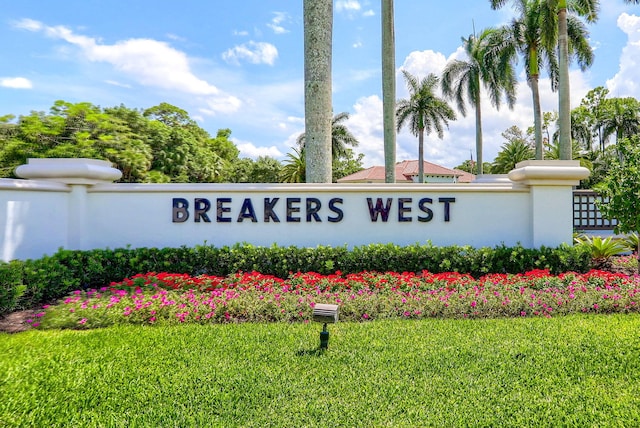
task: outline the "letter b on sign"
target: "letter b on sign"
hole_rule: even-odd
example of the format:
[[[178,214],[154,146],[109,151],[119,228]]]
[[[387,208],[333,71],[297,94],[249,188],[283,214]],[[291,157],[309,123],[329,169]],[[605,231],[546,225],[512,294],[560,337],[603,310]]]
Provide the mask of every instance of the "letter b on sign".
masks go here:
[[[175,223],[184,222],[188,220],[189,216],[188,207],[189,209],[189,204],[187,200],[183,198],[173,198],[173,210],[172,221]]]

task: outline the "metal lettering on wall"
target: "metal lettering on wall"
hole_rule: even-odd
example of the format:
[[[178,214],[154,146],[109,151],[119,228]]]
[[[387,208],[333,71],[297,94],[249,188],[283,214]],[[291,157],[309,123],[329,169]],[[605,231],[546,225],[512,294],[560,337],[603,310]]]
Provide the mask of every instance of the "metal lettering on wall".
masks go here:
[[[250,222],[279,223],[283,221],[288,223],[311,222],[322,222],[337,223],[342,221],[349,213],[345,213],[343,206],[344,202],[342,198],[331,198],[325,207],[320,199],[312,197],[303,198],[297,197],[288,197],[281,201],[279,197],[267,198],[256,201],[250,198],[244,198],[240,207],[234,213],[233,206],[233,198],[225,197],[211,201],[206,198],[194,198],[191,204],[186,198],[172,198],[172,223],[183,223],[191,219],[196,223],[210,223],[214,221],[219,223],[242,222],[246,221]],[[384,223],[395,220],[399,222],[410,222],[414,221],[426,223],[434,220],[434,209],[441,212],[441,217],[444,222],[451,222],[451,205],[457,201],[454,197],[439,197],[435,203],[433,198],[426,197],[418,199],[409,197],[389,198],[375,198],[368,197],[363,202],[360,216],[368,214],[371,222],[380,222]],[[391,217],[391,213],[395,208],[398,217]],[[215,217],[209,213],[215,205]],[[279,216],[276,212],[279,208],[285,212]],[[256,208],[261,209],[262,216],[258,215]]]

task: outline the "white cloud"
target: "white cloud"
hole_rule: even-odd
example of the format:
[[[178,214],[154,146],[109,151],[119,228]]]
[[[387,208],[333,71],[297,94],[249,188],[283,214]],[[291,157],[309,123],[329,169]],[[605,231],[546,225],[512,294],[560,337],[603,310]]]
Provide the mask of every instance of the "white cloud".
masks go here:
[[[300,117],[288,116],[285,121],[280,121],[277,126],[283,131],[295,131],[296,138],[300,134],[304,132],[305,121],[304,117]]]
[[[31,89],[33,85],[30,80],[22,77],[7,77],[5,78],[0,78],[0,86],[3,87],[15,89]]]
[[[42,31],[49,37],[63,40],[79,49],[85,59],[92,62],[100,62],[112,65],[114,69],[131,78],[142,85],[198,96],[206,97],[206,101],[217,111],[234,111],[239,108],[240,102],[237,98],[221,92],[218,88],[193,74],[190,68],[189,59],[185,53],[173,48],[168,43],[150,39],[130,39],[117,42],[111,45],[101,43],[94,38],[76,34],[64,26],[51,27],[30,19],[24,19],[15,24],[16,27],[32,31]]]
[[[431,73],[433,73],[440,76],[447,62],[447,58],[441,53],[430,50],[423,51],[414,51],[409,54],[400,68],[406,70],[415,76],[421,79]],[[400,73],[397,74],[402,78],[398,82],[399,94],[407,94],[404,79]]]
[[[349,129],[359,142],[356,152],[365,154],[363,161],[365,167],[376,165],[384,165],[383,131],[382,122],[382,100],[376,95],[360,98],[353,107],[354,112],[350,114],[347,124]]]
[[[183,42],[187,41],[187,39],[185,38],[172,33],[169,33],[165,36],[171,40],[173,40]]]
[[[492,106],[486,94],[483,92],[482,113],[483,137],[483,160],[492,163],[505,139],[500,135],[511,126],[516,125],[524,131],[533,124],[533,111],[530,91],[523,73],[519,78],[517,101],[513,110],[509,110],[504,102],[499,110]],[[475,111],[469,106],[466,118],[457,112],[458,119],[449,123],[449,130],[445,128],[444,139],[439,139],[436,134],[425,135],[425,160],[449,167],[457,166],[469,158],[472,152],[475,160]],[[360,142],[357,151],[365,154],[364,163],[365,167],[384,164],[382,101],[377,95],[359,99],[353,107],[353,111],[347,123],[348,127]],[[430,51],[409,53],[401,67],[420,77],[433,73],[439,76],[446,64],[446,58],[442,53]],[[397,135],[396,161],[418,158],[417,147],[417,138],[404,128]],[[571,104],[576,107],[591,88],[585,74],[573,69],[570,74],[571,88]],[[551,91],[549,78],[540,79],[541,107],[545,112],[558,110],[558,94]],[[398,98],[405,98],[408,94],[402,76],[398,73]],[[455,104],[449,103],[455,110]]]
[[[364,17],[370,17],[375,16],[375,12],[372,9],[365,11],[363,14]]]
[[[618,27],[628,36],[627,44],[622,51],[620,61],[619,70],[612,79],[607,80],[606,85],[612,95],[616,97],[631,97],[640,98],[640,85],[638,81],[638,73],[637,71],[640,67],[640,17],[635,15],[630,15],[626,13],[622,13],[618,18],[617,23]]]
[[[273,45],[268,43],[249,41],[250,42],[235,47],[222,54],[224,60],[230,63],[239,64],[241,59],[253,64],[264,64],[273,65],[278,56],[278,49]]]
[[[107,80],[104,82],[110,85],[116,86],[124,88],[131,88],[131,85],[121,83],[117,81],[111,80]]]
[[[234,143],[240,152],[240,157],[248,157],[256,160],[260,156],[269,156],[275,158],[280,158],[285,155],[275,146],[265,147],[259,147],[252,143],[248,142],[242,142],[236,139],[232,139]]]
[[[361,9],[361,5],[359,1],[355,0],[339,0],[335,2],[335,7],[337,12],[341,12],[345,11],[349,12],[358,11]]]
[[[275,34],[284,34],[290,32],[281,25],[289,20],[289,14],[282,12],[274,12],[274,17],[271,22],[267,26],[273,30]]]
[[[42,23],[39,22],[31,19],[23,19],[14,23],[14,27],[30,31],[40,31],[43,27]]]

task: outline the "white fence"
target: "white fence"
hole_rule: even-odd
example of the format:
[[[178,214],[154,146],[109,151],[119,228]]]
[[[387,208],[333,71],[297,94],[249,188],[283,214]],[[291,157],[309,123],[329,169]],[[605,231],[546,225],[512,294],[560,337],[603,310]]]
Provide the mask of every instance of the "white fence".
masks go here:
[[[572,161],[529,161],[521,163],[506,178],[481,180],[470,184],[298,184],[113,184],[121,175],[106,162],[86,159],[32,159],[15,172],[26,180],[0,179],[1,220],[4,230],[0,244],[2,260],[36,258],[53,253],[60,248],[81,249],[132,247],[171,247],[202,244],[220,246],[243,242],[261,246],[278,245],[314,246],[325,245],[350,247],[370,243],[395,243],[401,245],[431,242],[435,245],[453,245],[489,246],[521,244],[526,247],[555,246],[572,241],[573,219],[573,188],[589,171]]]

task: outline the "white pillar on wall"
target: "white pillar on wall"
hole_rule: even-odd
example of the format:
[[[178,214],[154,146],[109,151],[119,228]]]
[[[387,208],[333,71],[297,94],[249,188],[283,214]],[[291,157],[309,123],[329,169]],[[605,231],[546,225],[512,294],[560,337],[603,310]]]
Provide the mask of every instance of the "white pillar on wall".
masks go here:
[[[579,161],[531,160],[518,163],[515,169],[507,175],[513,182],[530,188],[532,247],[537,248],[541,246],[556,247],[563,243],[572,243],[573,225],[573,188],[579,184],[580,180],[587,178],[590,173],[588,169],[580,166]]]
[[[110,183],[121,178],[122,172],[112,167],[110,162],[101,160],[79,158],[75,159],[67,158],[47,158],[45,159],[29,159],[27,164],[19,166],[16,170],[16,175],[25,179],[52,181],[65,184],[70,187],[70,195],[67,206],[67,242],[64,248],[82,250],[88,249],[86,245],[88,233],[87,227],[88,221],[87,217],[88,213],[87,189],[96,184]]]

